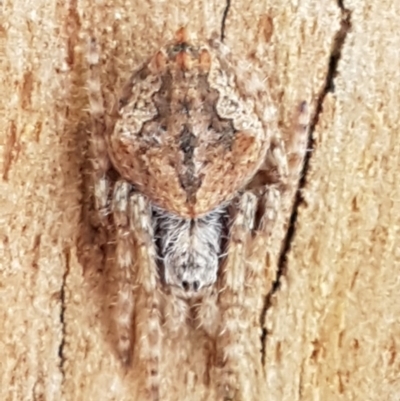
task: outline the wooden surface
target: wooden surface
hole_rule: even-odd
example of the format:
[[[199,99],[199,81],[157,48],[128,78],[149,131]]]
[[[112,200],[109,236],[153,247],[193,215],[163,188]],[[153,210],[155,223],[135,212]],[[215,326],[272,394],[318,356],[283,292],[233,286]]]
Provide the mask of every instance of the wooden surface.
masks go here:
[[[117,87],[135,66],[150,55],[182,25],[187,25],[194,34],[205,39],[224,28],[225,41],[235,54],[252,58],[266,72],[266,82],[277,105],[282,132],[290,130],[290,117],[299,101],[306,100],[311,104],[313,144],[291,232],[286,243],[286,258],[269,299],[265,323],[265,392],[254,385],[253,400],[400,400],[399,318],[400,218],[400,188],[398,174],[400,163],[399,118],[400,102],[400,34],[398,27],[400,4],[397,0],[335,2],[326,0],[287,3],[285,7],[278,1],[232,1],[223,24],[227,4],[219,1],[80,1],[59,2],[39,0],[31,2],[5,0],[0,3],[0,156],[1,160],[0,205],[0,400],[137,400],[140,371],[123,372],[108,339],[109,328],[103,317],[106,304],[98,266],[86,266],[78,241],[86,231],[82,215],[87,170],[86,143],[89,120],[87,111],[85,46],[89,35],[96,35],[106,57],[103,81],[108,92]],[[164,355],[164,400],[214,399],[212,393],[197,376],[207,368],[192,339],[177,339],[176,351]],[[270,252],[278,259],[280,239]]]

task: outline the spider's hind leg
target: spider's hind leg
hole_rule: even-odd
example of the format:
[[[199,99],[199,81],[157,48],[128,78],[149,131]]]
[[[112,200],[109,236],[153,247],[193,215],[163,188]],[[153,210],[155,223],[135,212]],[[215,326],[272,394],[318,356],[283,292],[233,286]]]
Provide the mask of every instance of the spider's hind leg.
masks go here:
[[[89,147],[90,149],[90,156],[92,163],[92,171],[94,195],[94,203],[96,212],[97,223],[103,226],[107,226],[110,206],[109,201],[111,184],[108,172],[111,166],[107,150],[106,137],[111,125],[105,109],[104,100],[101,88],[100,69],[100,55],[96,41],[92,39],[89,46],[87,58],[89,66],[89,73],[87,83],[87,89],[89,101],[89,110],[92,120],[92,124]]]
[[[276,239],[282,242],[284,235],[284,231],[288,224],[295,197],[299,188],[299,182],[308,146],[308,135],[309,113],[307,104],[303,101],[297,108],[292,124],[289,137],[285,141],[277,135],[272,140],[263,168],[257,175],[249,187],[259,197],[255,231],[249,256],[253,264],[260,264],[267,253],[266,247],[277,246],[271,241]]]

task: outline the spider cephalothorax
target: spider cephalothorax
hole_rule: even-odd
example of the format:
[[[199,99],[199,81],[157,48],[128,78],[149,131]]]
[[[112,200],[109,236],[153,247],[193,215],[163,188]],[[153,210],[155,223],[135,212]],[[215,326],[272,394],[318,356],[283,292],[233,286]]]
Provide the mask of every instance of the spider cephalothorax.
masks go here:
[[[184,219],[160,210],[156,213],[157,233],[160,245],[159,249],[162,256],[163,272],[163,277],[166,284],[184,290],[180,293],[187,297],[193,296],[203,288],[212,285],[216,282],[220,256],[223,208],[220,207],[197,219]]]

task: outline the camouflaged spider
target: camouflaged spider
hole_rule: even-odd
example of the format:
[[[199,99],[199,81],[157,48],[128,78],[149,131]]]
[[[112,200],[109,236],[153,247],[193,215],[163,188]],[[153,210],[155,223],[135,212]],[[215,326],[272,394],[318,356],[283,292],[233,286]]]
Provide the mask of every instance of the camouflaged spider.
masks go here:
[[[243,340],[250,312],[246,284],[248,280],[263,280],[266,250],[265,239],[270,236],[286,190],[297,187],[307,141],[307,111],[303,104],[299,109],[298,119],[292,140],[285,145],[277,129],[271,100],[263,82],[246,62],[235,64],[224,45],[215,40],[204,43],[192,43],[187,37],[186,30],[182,28],[176,34],[175,40],[163,47],[131,75],[111,112],[106,112],[100,83],[99,54],[96,43],[92,41],[88,58],[90,69],[88,88],[93,126],[91,143],[93,160],[95,208],[104,227],[113,226],[116,233],[115,261],[120,273],[118,297],[114,308],[118,337],[118,349],[123,360],[129,361],[132,347],[131,334],[134,314],[137,330],[142,330],[138,347],[148,373],[146,388],[150,399],[159,399],[160,385],[158,364],[161,356],[160,291],[178,299],[203,299],[216,289],[219,317],[210,323],[210,313],[199,314],[200,326],[215,326],[216,340],[221,351],[218,383],[223,399],[230,399],[238,386],[237,376]],[[120,177],[115,180],[108,172],[114,169]],[[134,293],[133,286],[139,287],[139,292]],[[256,310],[261,308],[258,299]]]

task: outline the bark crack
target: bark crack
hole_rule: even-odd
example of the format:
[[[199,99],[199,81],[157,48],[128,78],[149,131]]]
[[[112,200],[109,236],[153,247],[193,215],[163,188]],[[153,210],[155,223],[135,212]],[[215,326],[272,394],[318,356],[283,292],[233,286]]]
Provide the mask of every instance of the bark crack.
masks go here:
[[[223,13],[221,25],[221,42],[223,42],[225,38],[225,35],[226,21],[229,11],[231,4],[231,0],[226,0],[226,5]]]
[[[286,275],[288,255],[295,237],[299,207],[303,204],[302,190],[306,186],[311,157],[315,147],[314,138],[314,133],[322,112],[325,99],[328,94],[335,91],[334,81],[337,75],[337,69],[341,56],[343,47],[348,33],[351,29],[351,12],[344,5],[343,0],[338,0],[338,6],[341,12],[341,21],[340,28],[334,36],[331,53],[327,72],[325,82],[317,98],[316,110],[310,120],[308,143],[307,147],[308,151],[305,158],[300,179],[293,206],[286,235],[284,239],[278,263],[277,275],[271,290],[266,297],[263,311],[261,317],[261,322],[262,332],[261,339],[262,345],[261,354],[263,366],[265,365],[266,351],[266,340],[268,333],[265,327],[266,315],[267,311],[271,305],[272,297],[280,288],[281,278]]]
[[[65,345],[66,329],[65,317],[66,305],[66,294],[65,294],[67,278],[70,270],[70,255],[69,250],[64,251],[65,261],[65,269],[64,273],[62,277],[62,281],[60,291],[60,301],[61,305],[60,312],[61,336],[60,344],[58,350],[58,354],[60,359],[60,363],[59,365],[63,380],[65,375],[64,367],[65,361],[64,349]]]

